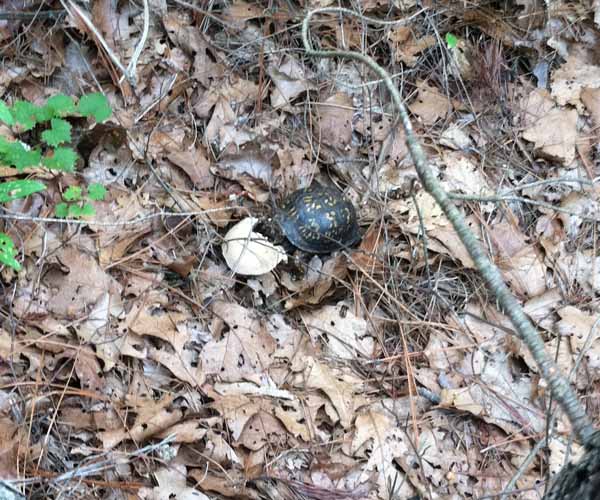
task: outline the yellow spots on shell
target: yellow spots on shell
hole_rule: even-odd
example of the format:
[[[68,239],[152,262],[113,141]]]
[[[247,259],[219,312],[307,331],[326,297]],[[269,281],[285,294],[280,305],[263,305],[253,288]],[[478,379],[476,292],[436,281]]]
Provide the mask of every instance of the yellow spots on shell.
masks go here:
[[[359,239],[359,235],[354,208],[350,202],[334,189],[316,185],[306,189],[297,191],[288,197],[282,211],[284,215],[280,222],[283,232],[292,243],[302,249],[312,252],[328,252],[354,243]]]

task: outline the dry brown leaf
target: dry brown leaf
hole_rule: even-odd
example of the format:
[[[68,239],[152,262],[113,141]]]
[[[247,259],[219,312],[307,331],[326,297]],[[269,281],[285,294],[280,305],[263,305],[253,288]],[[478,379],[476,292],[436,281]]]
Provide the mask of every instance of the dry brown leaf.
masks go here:
[[[566,63],[557,69],[552,75],[552,84],[551,82],[552,95],[558,104],[562,106],[569,104],[574,105],[580,112],[583,107],[580,98],[583,89],[598,89],[600,86],[600,66],[586,64],[585,61],[581,61],[577,56],[572,56],[567,59]]]
[[[191,469],[188,475],[198,482],[196,486],[205,491],[215,492],[228,497],[238,498],[242,496],[245,489],[246,476],[245,478],[241,472],[235,469],[227,471],[227,476],[221,475],[214,475],[215,472],[208,471],[204,468],[198,469]]]
[[[384,244],[384,238],[381,226],[373,224],[366,232],[362,239],[359,247],[356,251],[352,253],[349,268],[355,270],[365,271],[372,274],[383,270],[383,262],[379,257],[379,252]]]
[[[213,312],[229,326],[229,330],[220,341],[213,340],[208,342],[201,351],[202,367],[207,375],[212,374],[217,375],[222,381],[235,382],[246,380],[255,380],[260,383],[259,375],[267,370],[272,362],[272,355],[276,346],[275,340],[268,333],[266,329],[256,317],[253,312],[238,305],[217,300],[212,306]]]
[[[357,402],[354,392],[359,392],[359,386],[355,383],[339,379],[330,368],[322,364],[314,358],[307,359],[305,374],[305,382],[307,388],[320,389],[328,396],[336,411],[341,425],[345,429],[349,428],[353,420]]]
[[[265,321],[265,326],[268,332],[275,341],[277,347],[273,355],[273,360],[280,360],[285,359],[293,363],[291,369],[294,369],[294,360],[301,361],[302,352],[301,345],[306,338],[300,330],[288,324],[284,316],[280,314],[273,314]]]
[[[218,163],[211,169],[215,174],[230,180],[236,181],[243,185],[245,189],[249,189],[246,185],[247,181],[259,182],[265,186],[269,186],[273,175],[273,171],[270,160],[264,155],[257,153],[248,152],[234,155],[227,155],[220,159]]]
[[[456,150],[467,150],[471,146],[472,142],[466,127],[462,127],[458,125],[451,125],[443,131],[440,140],[440,144],[449,148]]]
[[[334,306],[325,306],[317,310],[301,313],[302,318],[314,343],[321,341],[326,344],[326,351],[330,356],[345,359],[355,359],[356,357],[369,359],[374,355],[375,340],[368,332],[367,321],[354,315],[349,309],[347,304],[341,302]]]
[[[20,339],[14,338],[5,330],[0,327],[0,358],[6,362],[14,363],[14,365],[21,364],[20,358],[22,356],[27,359],[29,365],[28,370],[36,372],[43,368],[44,362],[49,363],[54,357],[48,353],[44,354],[37,349],[32,347],[28,347],[25,342]]]
[[[397,62],[401,61],[410,66],[414,66],[418,59],[418,54],[430,47],[436,44],[436,38],[430,35],[422,36],[414,36],[412,29],[408,26],[400,26],[398,27],[392,27],[388,33],[388,37],[394,58]]]
[[[297,438],[301,438],[305,442],[310,442],[310,433],[306,422],[305,422],[303,417],[299,417],[297,412],[287,410],[281,407],[275,407],[275,415],[285,427],[287,431]]]
[[[452,104],[447,96],[442,95],[436,88],[425,81],[422,81],[417,84],[417,96],[408,106],[411,112],[418,116],[421,121],[426,125],[431,125],[441,118],[445,118],[452,110]]]
[[[215,392],[223,396],[248,395],[278,398],[282,400],[288,400],[295,399],[291,392],[278,388],[274,382],[270,377],[263,375],[261,378],[261,383],[260,385],[249,382],[221,383],[217,382],[212,385]]]
[[[157,349],[149,346],[148,351],[148,358],[152,359],[164,366],[179,380],[188,384],[194,387],[200,387],[205,381],[205,374],[201,366],[195,366],[197,362],[195,354],[190,350],[185,350],[179,353],[173,354],[164,349]]]
[[[481,348],[474,351],[465,357],[459,370],[470,382],[468,386],[454,389],[443,389],[441,396],[442,401],[441,405],[454,408],[471,413],[487,422],[498,426],[508,433],[523,433],[529,435],[543,431],[545,424],[545,416],[543,411],[534,403],[535,389],[533,378],[528,376],[517,376],[512,373],[510,359],[506,353],[499,351],[486,356]]]
[[[241,465],[242,461],[221,433],[211,431],[208,432],[206,443],[206,452],[210,454],[211,458],[221,464],[236,464]]]
[[[94,351],[89,348],[80,348],[71,352],[65,350],[65,354],[73,355],[75,372],[82,388],[100,392],[104,389],[105,382],[102,376],[102,370],[94,352]]]
[[[535,144],[536,149],[544,156],[561,161],[565,166],[569,166],[575,158],[575,148],[578,137],[577,128],[578,114],[576,110],[556,107],[546,90],[535,89],[526,99],[523,106],[526,114],[524,120],[526,127],[522,135],[524,139]]]
[[[11,419],[5,416],[0,416],[0,476],[6,479],[18,477],[17,462],[18,464],[17,449],[20,440],[19,435],[19,426],[14,423]]]
[[[493,223],[489,228],[488,232],[498,252],[497,264],[506,280],[517,295],[529,298],[543,293],[546,289],[546,267],[543,262],[543,258],[537,254],[535,247],[527,243],[525,237],[518,227],[507,222]]]
[[[56,260],[61,267],[50,270],[44,277],[44,282],[48,284],[52,292],[52,300],[48,305],[48,311],[63,317],[78,318],[83,314],[90,311],[92,306],[98,302],[105,294],[109,294],[113,300],[120,300],[121,288],[117,282],[100,268],[95,259],[80,249],[71,246],[67,246],[57,252]]]
[[[242,27],[246,21],[264,16],[265,12],[261,6],[241,0],[236,0],[223,11],[223,16],[225,20],[238,27]]]
[[[230,396],[220,396],[215,393],[214,402],[210,406],[219,413],[227,424],[229,430],[234,440],[238,440],[247,422],[263,407],[267,409],[269,405],[257,399],[253,400],[242,395]]]
[[[554,324],[554,321],[552,315],[562,301],[562,297],[559,287],[554,287],[539,295],[528,300],[523,306],[526,313],[529,317],[537,326],[550,330]]]
[[[571,306],[567,306],[557,311],[561,319],[556,324],[557,329],[560,334],[569,338],[572,349],[575,357],[584,349],[584,358],[587,362],[587,369],[583,377],[586,385],[594,382],[600,378],[600,342],[597,341],[600,336],[600,316],[586,313],[575,307]],[[581,378],[577,377],[580,383]]]
[[[318,169],[314,162],[311,162],[305,159],[305,150],[294,146],[286,145],[284,147],[278,148],[276,152],[280,167],[279,172],[282,178],[281,183],[284,187],[285,192],[292,192],[298,189],[308,187],[311,183],[314,176],[318,173]],[[278,179],[274,179],[274,184],[278,186]]]
[[[220,79],[225,72],[224,67],[219,63],[215,53],[210,47],[210,45],[204,38],[201,31],[195,26],[190,25],[190,17],[181,14],[181,12],[170,11],[162,17],[162,22],[169,38],[175,45],[181,47],[186,53],[194,55],[194,61],[193,65],[194,69],[193,78],[197,80],[207,88],[211,87],[212,79]]]
[[[368,462],[359,477],[359,483],[371,481],[374,472],[379,498],[383,498],[390,493],[390,485],[397,485],[394,494],[403,498],[408,498],[414,495],[415,491],[403,472],[398,470],[395,463],[397,459],[410,453],[410,449],[407,443],[404,431],[395,426],[390,424],[384,416],[374,414],[360,417],[362,423],[368,425],[363,437],[373,439],[372,447]],[[358,444],[359,440],[354,444]]]
[[[132,427],[128,429],[116,429],[98,433],[98,436],[101,440],[105,450],[112,449],[124,440],[132,440],[138,444],[144,443],[145,440],[166,429],[171,427],[182,419],[184,415],[183,411],[179,409],[171,409],[165,408],[156,413],[149,414],[143,417],[139,416]]]
[[[247,448],[254,451],[261,450],[266,444],[277,449],[283,448],[287,443],[287,434],[284,427],[279,420],[269,413],[259,411],[246,423],[238,441]]]
[[[472,158],[461,152],[450,151],[443,154],[442,159],[446,167],[443,174],[443,180],[442,184],[449,191],[482,196],[491,195],[493,190],[490,187],[486,178],[481,168],[474,162]]]
[[[158,298],[156,294],[144,304],[142,303],[136,303],[132,308],[127,316],[126,323],[127,327],[133,332],[141,336],[147,335],[161,339],[169,343],[174,349],[176,353],[182,353],[185,344],[191,339],[190,334],[185,324],[185,322],[191,319],[190,313],[169,310],[164,307],[164,304],[159,303],[152,303],[151,299]]]
[[[171,442],[174,443],[196,443],[202,440],[207,434],[208,431],[201,419],[193,419],[178,423],[157,435],[157,439],[165,439],[170,436],[174,436]]]
[[[319,142],[328,146],[344,150],[349,146],[352,136],[352,120],[354,112],[352,98],[347,94],[338,92],[315,106],[317,111],[318,121],[318,128],[316,135]]]
[[[209,196],[193,197],[194,201],[200,210],[206,210],[207,212],[206,216],[211,223],[220,228],[225,228],[230,222],[234,212],[226,207],[230,207],[230,202],[224,199],[216,201],[212,195],[208,195]]]
[[[567,438],[558,437],[554,433],[547,444],[550,451],[549,470],[551,476],[555,476],[566,463],[575,463],[579,461],[583,455],[584,449],[581,445]]]
[[[338,282],[344,279],[347,273],[347,264],[346,259],[342,255],[338,253],[329,258],[323,263],[320,257],[315,255],[309,262],[306,274],[302,279],[296,280],[290,274],[285,271],[281,273],[281,281],[282,285],[295,294],[285,302],[285,309],[290,310],[296,307],[308,304],[318,304],[334,292],[333,285]]]
[[[206,153],[203,147],[194,147],[187,149],[178,149],[174,147],[170,148],[166,147],[166,158],[184,171],[188,176],[196,189],[200,190],[212,187],[214,183],[214,178],[210,170],[210,162]]]
[[[273,64],[269,66],[268,73],[275,86],[271,93],[270,99],[272,107],[276,109],[282,107],[289,107],[294,99],[303,93],[316,88],[308,79],[307,72],[305,68],[298,62],[296,58],[290,56],[286,56],[283,63],[277,66]]]
[[[224,156],[211,170],[214,174],[239,183],[252,199],[263,202],[268,200],[273,184],[273,171],[270,160],[260,153],[244,152],[245,153]]]
[[[591,117],[593,125],[597,130],[600,126],[600,88],[590,88],[586,87],[581,90],[580,96],[581,100]]]
[[[582,216],[593,218],[600,222],[600,191],[596,191],[576,192],[572,192],[561,198],[560,207],[572,213],[561,213],[557,214],[563,224],[564,229],[570,239],[574,239],[580,237],[580,233],[584,220]]]
[[[157,470],[154,474],[158,486],[151,488],[143,487],[138,492],[139,498],[146,500],[210,500],[209,497],[192,487],[187,487],[187,467],[182,464],[174,463],[167,467]]]
[[[103,246],[99,249],[99,262],[101,267],[105,268],[112,264],[121,260],[127,253],[130,247],[138,240],[148,232],[145,229],[144,231],[122,232],[118,235],[113,235],[118,239],[111,241],[111,244]]]

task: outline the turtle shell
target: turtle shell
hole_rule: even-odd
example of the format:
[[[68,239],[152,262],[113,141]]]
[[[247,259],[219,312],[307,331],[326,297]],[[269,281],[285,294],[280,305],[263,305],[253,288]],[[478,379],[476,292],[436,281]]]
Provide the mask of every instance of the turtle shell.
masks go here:
[[[299,249],[313,253],[326,253],[355,244],[360,238],[355,209],[351,202],[338,191],[334,189],[316,184],[309,187],[295,191],[285,199],[282,207],[278,212],[276,219],[283,233],[290,242]]]

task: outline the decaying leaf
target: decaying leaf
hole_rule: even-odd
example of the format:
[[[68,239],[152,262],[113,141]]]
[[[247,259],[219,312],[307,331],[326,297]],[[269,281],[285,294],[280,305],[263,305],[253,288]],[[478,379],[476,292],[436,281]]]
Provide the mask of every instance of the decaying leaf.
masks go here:
[[[352,99],[349,95],[339,92],[329,97],[316,106],[318,117],[318,126],[317,139],[335,148],[345,149],[350,143],[352,136],[352,120],[354,112]]]
[[[377,500],[414,497],[449,499],[501,496],[511,477],[517,477],[515,497],[539,500],[547,479],[580,447],[566,418],[558,411],[555,428],[547,429],[550,392],[535,361],[483,284],[455,229],[420,183],[407,144],[407,136],[380,77],[365,65],[341,57],[313,58],[303,51],[299,22],[308,9],[338,5],[333,0],[200,2],[194,9],[181,2],[150,0],[148,10],[127,2],[97,0],[88,5],[99,36],[93,35],[80,14],[40,13],[25,20],[9,18],[33,11],[29,1],[6,0],[0,21],[3,59],[0,71],[0,177],[2,181],[42,180],[45,191],[3,203],[0,229],[15,245],[20,271],[0,264],[0,477],[17,481],[24,496],[178,498]],[[314,48],[360,52],[392,71],[391,79],[407,103],[415,135],[433,171],[539,332],[545,348],[590,410],[598,407],[600,363],[598,296],[600,290],[598,156],[600,84],[597,43],[600,2],[562,2],[558,9],[540,0],[484,3],[368,0],[353,3],[362,13],[391,22],[381,27],[346,13],[322,12],[312,18],[308,36]],[[297,249],[292,257],[252,229],[282,195],[315,182],[337,184],[350,194],[366,234],[358,249],[315,256]],[[12,165],[1,138],[47,153],[44,133],[58,117],[70,125],[72,147],[80,157],[75,173]],[[76,103],[91,90],[105,95],[113,114],[105,123],[52,107],[58,103]],[[56,219],[56,204],[69,201],[91,214],[85,221]],[[517,473],[541,436],[547,436],[549,450]],[[69,42],[63,29],[84,35]]]
[[[532,92],[524,104],[526,114],[524,119],[527,127],[523,133],[523,138],[534,143],[536,148],[544,155],[563,162],[567,167],[575,159],[575,145],[578,137],[577,128],[578,112],[573,109],[556,107],[546,90],[538,90]]]
[[[452,109],[452,105],[448,97],[443,95],[433,86],[425,81],[418,83],[418,92],[414,101],[409,106],[410,111],[417,115],[422,122],[427,125],[435,123],[438,119],[446,117]]]
[[[354,315],[343,302],[335,306],[325,306],[313,312],[303,314],[302,318],[314,342],[321,340],[326,344],[327,351],[331,356],[349,359],[359,357],[370,358],[373,354],[375,344],[373,338],[367,333],[367,321]]]
[[[202,367],[207,375],[218,375],[221,380],[232,382],[247,380],[260,382],[259,375],[267,370],[272,362],[272,354],[275,348],[275,342],[258,319],[255,318],[253,313],[238,305],[217,301],[213,306],[214,313],[229,326],[229,331],[224,334],[222,340],[214,340],[207,343],[201,351]]]
[[[153,488],[142,488],[139,492],[140,499],[149,500],[170,500],[176,498],[179,500],[209,500],[209,497],[192,487],[188,487],[186,479],[187,475],[187,467],[182,464],[178,464],[163,468],[154,473],[158,485]]]

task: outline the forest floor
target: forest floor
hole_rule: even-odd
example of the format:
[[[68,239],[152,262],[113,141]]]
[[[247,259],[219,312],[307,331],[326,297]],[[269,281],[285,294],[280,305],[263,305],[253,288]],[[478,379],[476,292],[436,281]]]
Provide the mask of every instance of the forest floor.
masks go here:
[[[0,13],[0,96],[9,107],[22,100],[41,106],[54,95],[80,96],[100,92],[107,97],[113,114],[101,123],[80,116],[69,121],[78,158],[73,172],[55,172],[38,165],[22,169],[0,166],[3,181],[32,179],[44,182],[44,190],[2,204],[0,229],[13,240],[21,268],[0,267],[0,498],[207,499],[406,499],[512,498],[539,499],[557,470],[582,451],[531,357],[496,304],[446,217],[420,185],[386,88],[365,66],[345,59],[315,59],[305,55],[300,26],[308,9],[339,4],[326,0],[211,1],[151,0],[93,2],[8,0]],[[374,25],[359,17],[326,12],[313,17],[310,37],[316,47],[365,53],[389,71],[407,104],[414,128],[435,172],[538,329],[549,353],[570,378],[591,417],[600,410],[600,267],[598,225],[600,218],[600,2],[355,0],[340,4],[393,24]],[[244,217],[266,218],[288,193],[316,182],[337,187],[356,205],[362,238],[354,248],[316,255],[291,250],[288,260],[256,276],[232,272],[222,253],[226,232]],[[105,199],[91,202],[93,214],[68,220],[57,217],[59,203],[78,204],[65,193],[94,184],[106,187]],[[37,145],[41,134],[0,122],[0,136]]]

